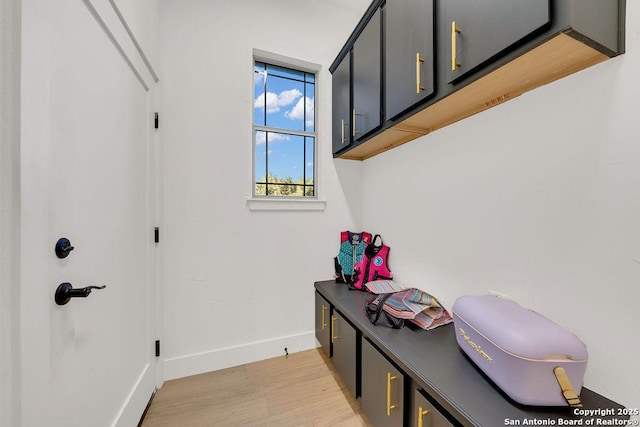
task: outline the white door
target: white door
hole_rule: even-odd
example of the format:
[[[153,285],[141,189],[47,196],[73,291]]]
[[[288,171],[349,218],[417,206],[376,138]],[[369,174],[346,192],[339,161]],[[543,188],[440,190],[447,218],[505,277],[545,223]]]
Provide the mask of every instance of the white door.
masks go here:
[[[21,248],[20,252],[21,418],[23,426],[83,426],[136,425],[155,386],[155,304],[153,222],[153,154],[150,149],[153,136],[153,86],[147,91],[126,59],[126,52],[115,47],[125,42],[111,22],[103,25],[92,6],[109,6],[106,0],[31,0],[22,2],[21,137]],[[65,306],[54,303],[54,291],[64,281],[76,288],[103,284],[106,289],[93,291],[85,298],[73,298]],[[65,259],[59,259],[54,252],[55,242],[62,237],[68,238],[75,249]]]

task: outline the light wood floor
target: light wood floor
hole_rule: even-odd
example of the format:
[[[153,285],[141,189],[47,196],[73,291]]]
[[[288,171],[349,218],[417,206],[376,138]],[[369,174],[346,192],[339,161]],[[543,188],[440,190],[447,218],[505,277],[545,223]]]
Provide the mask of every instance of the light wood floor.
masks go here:
[[[168,381],[158,390],[142,424],[143,427],[160,426],[338,426],[345,427],[370,425],[358,404],[353,398],[323,352],[318,348],[262,361],[189,377]]]

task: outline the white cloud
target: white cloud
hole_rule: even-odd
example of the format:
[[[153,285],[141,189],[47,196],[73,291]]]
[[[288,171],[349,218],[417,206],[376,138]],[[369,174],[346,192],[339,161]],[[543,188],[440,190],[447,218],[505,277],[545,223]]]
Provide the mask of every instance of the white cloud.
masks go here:
[[[314,115],[314,98],[305,97],[299,99],[295,106],[289,111],[284,114],[287,118],[294,120],[304,119],[305,106],[306,106],[307,116],[313,119]],[[307,121],[307,125],[313,125],[312,119]]]
[[[271,144],[279,141],[283,141],[290,140],[290,136],[288,135],[276,133],[269,133],[269,143]],[[261,145],[266,143],[266,132],[257,132],[256,135],[256,145]]]
[[[283,91],[279,94],[271,92],[266,92],[266,105],[267,113],[272,113],[280,111],[281,107],[285,107],[293,103],[297,99],[302,96],[302,93],[296,89]],[[263,109],[265,105],[265,94],[261,93],[254,101],[254,108]]]

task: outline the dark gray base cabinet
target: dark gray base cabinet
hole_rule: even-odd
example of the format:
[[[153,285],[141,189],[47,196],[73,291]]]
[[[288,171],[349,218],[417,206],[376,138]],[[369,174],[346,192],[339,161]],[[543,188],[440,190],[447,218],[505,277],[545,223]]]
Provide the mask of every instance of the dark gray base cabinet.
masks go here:
[[[316,314],[316,336],[331,357],[331,361],[353,395],[357,397],[362,408],[368,419],[374,426],[471,427],[493,427],[505,425],[505,420],[565,420],[565,425],[586,425],[591,416],[577,417],[570,407],[543,408],[518,405],[508,399],[474,366],[457,344],[453,324],[439,327],[431,331],[417,331],[407,327],[396,329],[370,323],[365,313],[366,293],[349,290],[348,286],[331,281],[315,282]],[[608,408],[617,413],[625,410],[621,405],[583,387],[580,395],[585,411]],[[619,420],[623,426],[628,416],[621,416]]]
[[[331,357],[331,340],[330,329],[331,307],[330,303],[325,300],[317,291],[315,294],[315,332],[316,338],[319,342],[327,357]]]
[[[357,375],[358,371],[357,360],[358,362],[357,352],[359,337],[356,329],[324,298],[317,292],[315,294],[315,334],[317,339],[326,355],[330,358],[336,370],[353,396],[357,398]]]
[[[361,406],[367,416],[375,426],[390,427],[403,427],[404,395],[404,374],[397,369],[367,340],[362,339],[362,377]]]
[[[357,359],[356,355],[357,337],[356,331],[338,311],[334,309],[331,319],[331,329],[333,350],[332,361],[338,373],[351,393],[353,397],[356,397]]]
[[[410,409],[408,413],[409,423],[407,424],[411,427],[457,427],[453,424],[426,398],[428,397],[419,389],[414,387],[412,391]]]

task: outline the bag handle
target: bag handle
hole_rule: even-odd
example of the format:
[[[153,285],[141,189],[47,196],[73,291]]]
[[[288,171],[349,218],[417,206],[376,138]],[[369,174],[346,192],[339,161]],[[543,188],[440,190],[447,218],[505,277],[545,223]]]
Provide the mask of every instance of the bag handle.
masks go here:
[[[377,297],[370,303],[365,306],[365,309],[368,317],[372,324],[376,324],[379,318],[382,311],[382,307],[385,301],[389,298],[391,294],[387,293]],[[375,300],[379,300],[378,301],[377,307],[374,303]],[[375,307],[375,311],[373,308],[371,307]]]
[[[404,325],[404,319],[400,319],[396,318],[383,310],[384,303],[393,293],[380,294],[376,299],[375,299],[370,303],[365,306],[365,310],[368,317],[372,324],[376,325],[382,312],[384,312],[385,316],[391,325],[395,329],[401,329]],[[375,300],[379,300],[377,306],[374,310],[373,308]]]
[[[562,391],[564,397],[570,407],[582,407],[582,404],[580,398],[575,391],[568,377],[564,368],[560,366],[554,368],[553,372]]]

